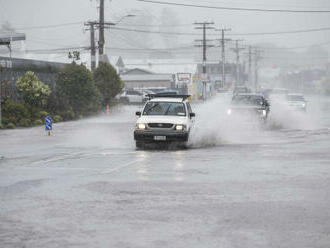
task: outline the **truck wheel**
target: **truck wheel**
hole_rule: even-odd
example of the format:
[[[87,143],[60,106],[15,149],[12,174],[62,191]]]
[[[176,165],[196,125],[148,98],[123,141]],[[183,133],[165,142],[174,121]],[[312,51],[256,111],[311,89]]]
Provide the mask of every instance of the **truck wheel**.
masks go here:
[[[140,141],[136,141],[136,148],[140,149],[144,149],[145,147],[145,143]]]

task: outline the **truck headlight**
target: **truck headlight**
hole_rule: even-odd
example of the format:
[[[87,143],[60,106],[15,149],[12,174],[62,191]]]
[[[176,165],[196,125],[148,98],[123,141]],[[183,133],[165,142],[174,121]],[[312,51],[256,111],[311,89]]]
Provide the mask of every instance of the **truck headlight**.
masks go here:
[[[146,124],[142,123],[138,123],[137,125],[136,123],[136,129],[141,130],[145,130],[146,128]]]
[[[265,116],[267,115],[267,111],[266,110],[262,110],[262,115]]]
[[[185,130],[186,126],[184,125],[176,125],[176,129],[177,131],[181,131]]]
[[[232,111],[231,109],[228,109],[227,112],[228,115],[231,115]]]

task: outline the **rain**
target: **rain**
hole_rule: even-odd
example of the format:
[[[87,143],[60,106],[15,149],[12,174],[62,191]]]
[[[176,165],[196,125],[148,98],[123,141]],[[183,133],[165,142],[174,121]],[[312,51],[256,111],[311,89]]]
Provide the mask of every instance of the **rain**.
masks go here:
[[[10,1],[0,0],[0,248],[27,247],[195,247],[254,248],[258,247],[325,248],[330,247],[330,152],[330,29],[329,25],[330,3],[325,0],[281,0],[277,1],[245,0],[200,1],[186,0],[58,0]]]

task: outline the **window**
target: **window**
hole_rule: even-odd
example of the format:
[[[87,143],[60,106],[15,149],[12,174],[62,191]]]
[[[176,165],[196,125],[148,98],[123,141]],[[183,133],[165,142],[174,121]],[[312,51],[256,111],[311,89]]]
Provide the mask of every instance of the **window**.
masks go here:
[[[149,102],[145,107],[143,113],[143,115],[162,115],[181,116],[186,116],[186,112],[184,104],[180,102],[176,103],[178,102]]]

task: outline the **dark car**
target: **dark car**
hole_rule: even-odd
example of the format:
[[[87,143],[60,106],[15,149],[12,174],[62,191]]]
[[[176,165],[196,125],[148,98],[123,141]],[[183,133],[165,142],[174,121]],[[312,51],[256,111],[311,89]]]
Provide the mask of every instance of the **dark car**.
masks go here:
[[[245,93],[247,94],[242,94],[234,95],[231,102],[231,107],[227,110],[227,114],[230,116],[244,116],[242,117],[249,116],[256,117],[260,119],[261,120],[265,121],[267,120],[270,109],[270,105],[267,100],[262,94],[250,93]]]

